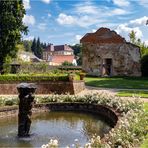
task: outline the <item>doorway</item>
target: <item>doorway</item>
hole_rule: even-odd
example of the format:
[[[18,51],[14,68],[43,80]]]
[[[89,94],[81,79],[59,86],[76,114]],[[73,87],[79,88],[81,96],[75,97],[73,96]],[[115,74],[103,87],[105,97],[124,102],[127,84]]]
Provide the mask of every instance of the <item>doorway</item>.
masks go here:
[[[112,74],[112,59],[110,58],[105,58],[107,59],[103,59],[102,72],[102,76],[111,76]]]

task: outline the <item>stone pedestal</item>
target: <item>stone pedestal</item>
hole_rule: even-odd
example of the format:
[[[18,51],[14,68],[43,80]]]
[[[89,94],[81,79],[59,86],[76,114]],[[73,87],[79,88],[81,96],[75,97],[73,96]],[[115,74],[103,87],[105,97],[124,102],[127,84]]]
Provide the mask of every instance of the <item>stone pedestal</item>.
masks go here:
[[[24,137],[29,136],[29,134],[31,123],[31,116],[32,112],[31,110],[33,106],[34,102],[34,96],[33,94],[35,93],[36,87],[33,83],[22,83],[17,86],[17,89],[19,93],[19,105],[18,122],[18,136],[20,137]]]

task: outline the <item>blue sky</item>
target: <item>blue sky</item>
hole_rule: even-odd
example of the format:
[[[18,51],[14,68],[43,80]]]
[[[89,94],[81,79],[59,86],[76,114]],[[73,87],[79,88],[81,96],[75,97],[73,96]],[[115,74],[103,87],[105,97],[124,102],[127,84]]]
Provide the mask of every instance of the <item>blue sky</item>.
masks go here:
[[[125,40],[129,40],[128,35],[131,30],[135,30],[137,38],[139,38],[143,41],[148,45],[148,24],[146,27],[146,22],[148,19],[148,0],[23,0],[26,11],[26,14],[23,20],[25,24],[29,26],[29,31],[28,35],[23,37],[25,39],[30,40],[34,38],[40,37],[41,41],[56,44],[71,44],[79,43],[80,38],[84,35],[89,32],[93,32],[102,27],[107,27],[111,29],[116,31],[121,35],[127,39]]]

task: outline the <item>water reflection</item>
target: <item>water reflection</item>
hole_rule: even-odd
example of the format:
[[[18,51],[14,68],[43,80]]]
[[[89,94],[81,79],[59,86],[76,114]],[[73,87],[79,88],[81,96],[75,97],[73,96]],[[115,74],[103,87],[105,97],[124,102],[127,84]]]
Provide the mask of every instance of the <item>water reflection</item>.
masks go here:
[[[55,138],[59,140],[60,146],[66,146],[71,144],[74,143],[74,139],[79,139],[79,144],[84,145],[92,135],[96,133],[101,136],[110,130],[110,127],[100,118],[98,116],[87,113],[65,112],[47,112],[45,113],[36,114],[33,118],[31,130],[32,136],[29,138],[25,138],[21,139],[17,138],[17,118],[15,117],[0,120],[0,146],[3,147],[39,147],[43,144],[49,143],[48,142],[50,138]]]

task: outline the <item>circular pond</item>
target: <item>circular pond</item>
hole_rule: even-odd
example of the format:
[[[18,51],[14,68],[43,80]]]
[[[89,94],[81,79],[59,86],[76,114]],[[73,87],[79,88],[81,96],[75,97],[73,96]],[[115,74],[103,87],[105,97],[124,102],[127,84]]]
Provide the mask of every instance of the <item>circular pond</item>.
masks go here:
[[[95,115],[89,113],[67,112],[43,112],[45,113],[40,113],[35,115],[34,114],[32,118],[31,132],[30,130],[31,136],[28,138],[18,138],[17,135],[17,117],[13,117],[5,119],[1,119],[0,122],[0,146],[3,147],[41,147],[41,145],[46,144],[48,143],[50,138],[56,139],[58,140],[61,147],[67,146],[69,145],[70,146],[75,143],[75,139],[79,139],[79,145],[80,143],[82,147],[94,134],[100,135],[101,137],[111,129],[111,127],[104,121],[99,117]]]

